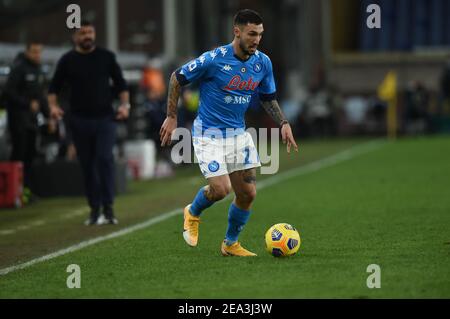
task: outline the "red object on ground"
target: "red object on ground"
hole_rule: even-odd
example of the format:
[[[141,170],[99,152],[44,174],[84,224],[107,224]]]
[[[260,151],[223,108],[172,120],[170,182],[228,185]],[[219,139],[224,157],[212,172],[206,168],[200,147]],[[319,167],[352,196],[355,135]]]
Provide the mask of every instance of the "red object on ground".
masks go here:
[[[7,207],[11,208],[12,207],[22,207],[23,183],[23,166],[22,162],[0,162],[0,207],[2,208]]]
[[[133,179],[134,180],[140,180],[141,178],[141,169],[139,161],[131,159],[127,160],[127,165]]]

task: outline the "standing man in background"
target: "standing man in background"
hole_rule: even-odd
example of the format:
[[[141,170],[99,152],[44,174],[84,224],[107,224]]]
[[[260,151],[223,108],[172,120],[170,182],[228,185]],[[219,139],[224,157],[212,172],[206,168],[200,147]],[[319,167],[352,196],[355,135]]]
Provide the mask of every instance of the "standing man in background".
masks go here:
[[[24,187],[25,203],[31,199],[31,193],[30,189],[31,185],[32,163],[37,154],[38,120],[38,114],[41,112],[48,115],[47,103],[44,92],[45,76],[41,66],[41,57],[43,46],[39,41],[31,41],[27,43],[25,53],[20,53],[15,60],[5,86],[5,96],[8,119],[8,126],[11,138],[12,146],[12,150],[10,160],[23,162],[24,168]]]
[[[120,68],[113,53],[105,49],[97,47],[95,43],[96,34],[94,26],[90,23],[83,21],[80,28],[76,30],[73,36],[75,48],[63,55],[58,64],[49,88],[48,102],[51,116],[59,120],[65,112],[58,106],[57,96],[65,82],[70,86],[70,127],[78,158],[82,168],[87,199],[91,210],[89,218],[85,225],[106,224],[118,224],[113,211],[115,180],[113,148],[116,140],[116,120],[124,120],[128,118],[130,106],[129,101],[129,93]],[[112,104],[115,93],[119,93],[120,105],[115,113]],[[114,86],[110,85],[111,78]]]

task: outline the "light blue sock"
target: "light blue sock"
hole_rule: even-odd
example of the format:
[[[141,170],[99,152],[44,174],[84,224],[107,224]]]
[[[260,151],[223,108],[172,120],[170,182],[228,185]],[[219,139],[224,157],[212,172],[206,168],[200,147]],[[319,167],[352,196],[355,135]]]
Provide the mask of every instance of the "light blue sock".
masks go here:
[[[204,195],[205,187],[202,187],[197,194],[190,208],[190,211],[193,216],[200,216],[203,210],[204,210],[209,207],[215,203],[214,201],[211,201]]]
[[[233,203],[229,207],[228,222],[228,226],[225,238],[226,245],[231,245],[237,241],[238,237],[244,226],[247,222],[250,216],[250,211],[244,210],[239,208]]]

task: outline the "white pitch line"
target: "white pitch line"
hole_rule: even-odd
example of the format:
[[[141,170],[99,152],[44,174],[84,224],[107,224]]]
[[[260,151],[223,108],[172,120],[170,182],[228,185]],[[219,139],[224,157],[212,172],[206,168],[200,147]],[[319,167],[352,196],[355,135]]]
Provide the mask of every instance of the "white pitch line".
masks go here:
[[[43,225],[45,224],[45,221],[41,220],[38,220],[31,223],[30,224],[20,225],[14,229],[12,229],[0,230],[0,235],[4,235],[4,236],[13,234],[19,231],[29,230],[31,228]]]
[[[292,169],[278,174],[274,177],[270,177],[258,183],[258,190],[271,186],[287,179],[314,172],[324,168],[330,167],[337,164],[351,159],[357,156],[367,153],[384,145],[385,140],[377,140],[355,146],[349,149],[311,163],[301,167]],[[178,208],[171,211],[167,212],[143,222],[106,235],[87,240],[66,248],[44,256],[30,260],[30,261],[5,268],[0,270],[0,275],[5,275],[12,272],[29,267],[35,264],[49,260],[84,248],[95,244],[104,241],[122,236],[150,226],[166,220],[174,216],[181,214],[184,209]]]
[[[63,215],[59,218],[62,220],[69,219],[83,215],[84,215],[89,213],[89,209],[85,207],[74,210],[70,213]]]
[[[137,224],[112,233],[85,241],[79,243],[61,250],[55,252],[29,261],[24,263],[2,269],[0,271],[0,275],[5,275],[11,272],[22,269],[26,268],[35,264],[55,258],[81,249],[95,244],[103,241],[119,237],[133,232],[150,226],[165,220],[182,212],[182,209],[179,208],[156,217],[150,219],[142,223]]]
[[[47,223],[43,220],[37,220],[29,224],[32,226],[41,226]]]
[[[29,230],[32,228],[44,225],[47,223],[45,220],[38,220],[28,224],[20,225],[13,229],[10,229],[0,230],[0,235],[5,236],[7,236],[15,233],[18,231],[22,231]],[[85,207],[83,207],[74,210],[60,217],[60,220],[64,220],[69,219],[86,214],[90,211]]]
[[[17,231],[14,229],[6,229],[4,230],[0,230],[0,235],[9,235],[14,233]]]
[[[19,231],[27,230],[31,227],[28,225],[21,225],[17,227],[16,230]]]
[[[8,236],[14,234],[19,231],[24,231],[29,230],[32,228],[44,225],[47,223],[45,220],[38,220],[28,224],[20,225],[13,229],[8,229],[0,230],[0,236]],[[83,215],[88,214],[89,210],[89,209],[85,207],[81,207],[61,216],[59,220],[65,220],[69,219]]]

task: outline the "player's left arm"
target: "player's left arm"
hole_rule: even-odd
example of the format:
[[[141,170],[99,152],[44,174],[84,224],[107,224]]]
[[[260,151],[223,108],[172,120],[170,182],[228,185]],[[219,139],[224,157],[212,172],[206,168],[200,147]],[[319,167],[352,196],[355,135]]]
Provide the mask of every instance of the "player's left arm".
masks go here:
[[[270,59],[267,55],[262,55],[262,62],[265,71],[265,75],[259,85],[259,95],[262,106],[275,122],[280,126],[281,130],[281,134],[283,143],[287,145],[287,152],[290,153],[291,147],[292,145],[297,153],[298,151],[298,147],[293,136],[291,127],[283,113],[276,99],[276,88],[272,64]]]
[[[298,147],[295,140],[293,136],[292,130],[290,125],[283,113],[276,99],[272,99],[268,100],[261,100],[261,105],[265,110],[271,117],[281,128],[281,134],[283,143],[287,145],[287,151],[289,154],[292,145],[297,153],[298,151]]]

